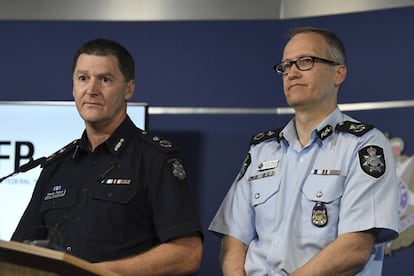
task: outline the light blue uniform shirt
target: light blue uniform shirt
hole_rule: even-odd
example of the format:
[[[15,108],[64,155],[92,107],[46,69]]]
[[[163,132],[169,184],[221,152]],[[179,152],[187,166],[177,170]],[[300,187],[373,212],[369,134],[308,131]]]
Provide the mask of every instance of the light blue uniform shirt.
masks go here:
[[[237,238],[248,246],[245,264],[246,275],[287,275],[302,266],[341,234],[362,231],[376,228],[380,229],[375,249],[369,261],[358,275],[381,275],[383,259],[384,242],[397,238],[399,221],[398,210],[399,203],[398,182],[392,153],[388,140],[378,129],[369,130],[360,137],[356,135],[362,125],[350,117],[344,114],[337,108],[313,132],[309,144],[302,148],[297,138],[293,119],[287,124],[278,137],[266,139],[257,144],[252,144],[248,154],[251,163],[242,170],[228,192],[210,225],[208,230]],[[315,226],[312,222],[312,214],[317,202],[321,203],[326,210],[327,223],[323,226]],[[345,121],[352,121],[356,124],[349,126],[350,132],[333,130],[336,125]]]

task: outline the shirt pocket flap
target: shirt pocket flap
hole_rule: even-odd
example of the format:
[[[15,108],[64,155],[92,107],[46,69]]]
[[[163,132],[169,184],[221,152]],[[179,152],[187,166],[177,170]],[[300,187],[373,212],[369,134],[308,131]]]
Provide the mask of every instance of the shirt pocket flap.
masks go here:
[[[40,212],[44,212],[49,210],[69,208],[76,204],[77,199],[76,192],[72,191],[67,191],[65,188],[65,190],[54,192],[48,193],[48,194],[44,196],[43,201],[40,206]]]
[[[308,200],[314,201],[318,201],[328,203],[333,201],[341,197],[343,193],[344,186],[344,177],[336,175],[310,175],[303,186],[302,191],[305,196]]]
[[[108,185],[102,184],[90,193],[90,198],[98,200],[107,201],[120,204],[126,204],[131,201],[131,200],[135,195],[137,191],[136,185],[128,184],[130,185]]]
[[[260,179],[253,180],[250,182],[251,188],[251,201],[253,206],[255,206],[263,203],[267,201],[270,197],[278,192],[280,188],[280,176],[276,175],[273,176]]]

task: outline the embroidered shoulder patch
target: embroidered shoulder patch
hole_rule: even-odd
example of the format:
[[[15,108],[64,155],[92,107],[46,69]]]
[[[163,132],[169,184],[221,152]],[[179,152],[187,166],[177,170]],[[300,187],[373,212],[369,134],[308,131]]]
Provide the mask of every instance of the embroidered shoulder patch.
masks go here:
[[[186,172],[182,163],[179,159],[172,159],[168,161],[171,165],[171,170],[173,175],[178,178],[178,179],[183,180],[187,178],[187,176]]]
[[[276,138],[279,143],[284,138],[279,136],[282,130],[282,128],[278,128],[280,129],[269,130],[265,132],[261,132],[252,137],[250,144],[253,145],[258,144],[264,141]]]
[[[373,125],[365,124],[357,122],[347,121],[343,121],[345,122],[338,123],[335,128],[336,131],[345,132],[347,132],[359,137],[360,137],[375,127]]]
[[[369,145],[358,151],[360,165],[362,170],[369,175],[373,177],[378,178],[384,174],[386,167],[384,155],[383,150],[381,147],[374,145]]]
[[[244,160],[241,168],[237,178],[237,182],[241,180],[245,174],[248,168],[251,163],[251,158],[250,153],[248,153]]]

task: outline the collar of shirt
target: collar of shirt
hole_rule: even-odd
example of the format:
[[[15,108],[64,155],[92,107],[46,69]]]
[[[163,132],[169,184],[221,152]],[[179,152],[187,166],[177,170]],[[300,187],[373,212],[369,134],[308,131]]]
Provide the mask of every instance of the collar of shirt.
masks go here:
[[[116,154],[121,153],[125,146],[128,142],[127,140],[131,138],[131,132],[135,130],[136,127],[128,115],[124,120],[106,141],[97,147],[97,151],[98,149],[103,148],[110,151],[111,153]],[[89,152],[89,143],[87,135],[85,129],[79,142],[79,149],[85,152]]]
[[[311,143],[318,141],[322,143],[326,142],[334,137],[334,129],[337,124],[345,120],[346,116],[340,111],[337,106],[336,109],[323,120],[314,130],[311,135]],[[297,144],[299,143],[298,140],[294,121],[293,117],[288,123],[282,130],[281,135],[284,139],[282,140],[286,146]],[[328,133],[328,126],[331,126],[331,131],[330,129]],[[322,135],[323,130],[327,131]]]

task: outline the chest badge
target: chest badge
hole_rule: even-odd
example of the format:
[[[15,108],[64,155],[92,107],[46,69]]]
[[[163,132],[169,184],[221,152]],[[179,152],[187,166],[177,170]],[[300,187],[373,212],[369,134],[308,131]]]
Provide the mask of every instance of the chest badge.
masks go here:
[[[313,206],[312,215],[312,224],[318,227],[322,227],[326,225],[328,221],[327,209],[324,203],[317,201],[319,202],[316,202],[314,208]]]

